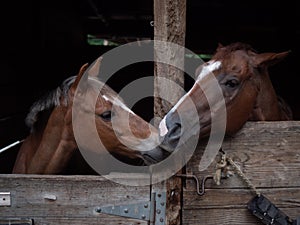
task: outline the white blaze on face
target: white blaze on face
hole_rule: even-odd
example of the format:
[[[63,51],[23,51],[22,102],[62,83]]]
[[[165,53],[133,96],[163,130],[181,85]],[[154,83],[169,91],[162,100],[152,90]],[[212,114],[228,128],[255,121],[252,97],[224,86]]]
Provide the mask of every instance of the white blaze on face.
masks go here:
[[[206,63],[208,64],[203,66],[201,71],[196,81],[197,82],[201,81],[202,79],[221,67],[221,63],[220,61],[216,61],[212,60]]]
[[[216,61],[212,60],[208,62],[207,63],[207,64],[203,66],[200,73],[197,78],[196,83],[203,79],[205,77],[212,73],[221,67],[221,63],[220,61]],[[187,92],[184,96],[183,95],[180,99],[172,108],[169,113],[174,113],[178,108],[189,96],[194,87],[194,86],[189,90],[188,94]],[[166,135],[168,131],[168,129],[166,125],[166,116],[165,116],[159,125],[160,136],[162,136],[162,137]]]
[[[163,137],[164,136],[168,133],[168,129],[166,125],[166,115],[161,122],[160,121],[159,128],[160,136]]]
[[[116,118],[113,123],[113,128],[118,130],[119,124],[118,120],[122,120],[122,122],[125,122],[128,126],[128,127],[121,127],[122,131],[130,132],[127,134],[129,135],[124,135],[118,136],[119,140],[121,143],[129,148],[140,151],[147,151],[152,150],[158,146],[159,144],[159,139],[158,134],[155,128],[149,130],[152,132],[150,134],[148,138],[142,139],[136,137],[131,133],[131,129],[129,126],[129,121],[129,117],[119,117],[121,118]],[[119,98],[115,97],[111,98],[105,95],[101,96],[107,101],[111,102],[112,104],[121,108],[129,114],[136,116],[136,114],[122,102]],[[151,126],[151,124],[148,125]]]
[[[135,115],[135,113],[124,104],[121,100],[116,97],[112,99],[111,99],[105,95],[102,95],[103,98],[107,101],[111,102],[112,104],[120,107],[124,110],[130,113],[131,114]]]
[[[102,96],[106,101],[110,101],[110,100],[106,95],[102,95]]]

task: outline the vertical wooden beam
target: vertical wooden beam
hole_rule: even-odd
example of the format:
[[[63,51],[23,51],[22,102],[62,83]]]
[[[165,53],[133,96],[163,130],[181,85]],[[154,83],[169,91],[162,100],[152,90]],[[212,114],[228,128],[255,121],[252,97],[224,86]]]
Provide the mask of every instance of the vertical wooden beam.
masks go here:
[[[154,40],[170,42],[183,46],[185,45],[186,17],[186,0],[154,0]],[[154,68],[154,76],[158,76],[166,78],[175,82],[180,86],[184,88],[184,72],[172,66],[160,63],[155,63]],[[177,49],[171,48],[161,48],[161,45],[160,48],[156,48],[154,52],[155,59],[159,58],[163,58],[165,56],[172,56],[172,60],[176,60],[178,65],[180,64],[184,65],[184,52]],[[159,98],[155,98],[154,103],[154,112],[155,116],[159,116],[161,118],[171,109],[171,105],[166,101]],[[168,93],[172,93],[169,100],[176,102],[183,94],[182,92],[174,91],[170,89]],[[154,96],[160,96],[161,91],[159,86],[155,82],[154,89]]]
[[[172,42],[181,46],[185,46],[186,16],[186,0],[154,0],[154,40]],[[166,224],[171,225],[177,225],[181,224],[182,183],[180,178],[176,177],[172,177],[164,183],[167,193],[167,201]],[[154,76],[156,77],[160,76],[175,82],[184,89],[184,72],[172,66],[161,63],[155,63],[154,68]],[[177,60],[177,63],[184,65],[184,51],[178,51],[173,48],[154,48],[154,59],[158,59],[159,57],[172,56],[172,60]],[[154,116],[162,118],[170,110],[172,106],[170,103],[158,97],[155,97],[154,102]],[[161,96],[162,91],[161,88],[167,88],[170,94],[169,97],[170,102],[177,102],[184,93],[177,90],[172,90],[172,87],[160,87],[155,78],[154,89],[154,96]]]

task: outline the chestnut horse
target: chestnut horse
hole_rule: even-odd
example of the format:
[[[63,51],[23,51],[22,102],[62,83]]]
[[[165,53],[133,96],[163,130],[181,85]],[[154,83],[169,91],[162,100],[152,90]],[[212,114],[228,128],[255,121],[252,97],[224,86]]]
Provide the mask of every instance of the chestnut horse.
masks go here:
[[[183,137],[187,140],[196,133],[199,138],[208,137],[211,131],[212,114],[216,115],[220,114],[221,100],[225,103],[225,126],[225,134],[232,134],[238,131],[248,120],[257,121],[267,121],[288,120],[292,119],[291,110],[277,94],[276,94],[269,76],[268,67],[278,62],[287,56],[289,52],[275,53],[263,53],[259,54],[249,45],[242,43],[234,43],[227,46],[220,45],[217,49],[211,60],[199,66],[196,70],[196,74],[197,78],[193,86],[164,117],[160,124],[160,134],[163,141],[162,147],[169,151],[174,151],[177,145],[180,149],[179,139]],[[213,101],[209,103],[203,90],[214,92],[211,88],[208,76],[211,72],[214,76],[220,88],[222,99],[218,98],[211,100]],[[196,124],[201,124],[201,129],[195,132]],[[196,109],[197,119],[192,113],[192,107]],[[182,120],[188,120],[188,126],[183,126]],[[211,106],[215,107],[213,111],[210,110]]]
[[[65,174],[66,168],[73,155],[79,152],[77,144],[75,139],[72,124],[72,109],[75,92],[82,78],[87,80],[81,81],[80,94],[85,96],[85,99],[96,95],[96,106],[92,106],[87,100],[79,110],[84,114],[88,114],[95,118],[97,132],[105,148],[113,155],[120,160],[129,164],[148,165],[162,160],[165,156],[161,149],[155,148],[158,143],[158,134],[156,129],[130,110],[113,90],[106,85],[103,86],[99,95],[88,81],[90,79],[101,83],[97,78],[101,62],[100,57],[93,66],[87,71],[87,63],[81,67],[78,75],[65,80],[62,85],[45,97],[36,102],[32,107],[26,119],[26,123],[31,129],[31,133],[25,140],[21,146],[12,173],[48,174]],[[112,127],[111,117],[122,117],[118,120],[128,116],[130,129],[134,137],[133,141],[127,130],[123,128],[123,124],[116,124]],[[122,133],[122,137],[126,138],[126,147],[116,135],[116,133]],[[153,146],[152,150],[145,151],[149,146]],[[87,72],[89,76],[82,76]],[[114,104],[114,111],[112,114],[112,108]],[[74,165],[73,166],[80,167],[80,165]],[[89,126],[84,124],[83,126]],[[133,148],[127,147],[132,146]]]

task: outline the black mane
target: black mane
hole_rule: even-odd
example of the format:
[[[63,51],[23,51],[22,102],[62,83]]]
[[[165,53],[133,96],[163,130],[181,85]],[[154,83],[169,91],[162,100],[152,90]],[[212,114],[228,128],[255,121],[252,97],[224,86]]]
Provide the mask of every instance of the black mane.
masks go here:
[[[54,107],[61,105],[67,106],[70,100],[68,93],[73,83],[75,82],[76,76],[72,76],[64,80],[62,84],[54,90],[45,95],[38,100],[32,105],[28,114],[25,120],[26,125],[31,129],[31,133],[36,127],[41,127],[41,125],[37,123],[41,120],[42,127],[45,123],[50,115]],[[93,80],[99,82],[103,85],[100,91],[100,95],[105,95],[112,99],[118,98],[120,101],[124,102],[122,98],[112,89],[107,85],[104,84],[99,80],[95,78],[89,78],[89,80]]]
[[[61,105],[61,101],[62,97],[64,99],[63,104],[67,104],[68,102],[68,92],[70,87],[74,82],[76,78],[76,76],[72,76],[63,81],[63,83],[58,87],[54,90],[45,95],[38,100],[32,105],[28,114],[25,120],[26,125],[32,130],[39,118],[39,114],[42,112],[51,110],[56,106]]]

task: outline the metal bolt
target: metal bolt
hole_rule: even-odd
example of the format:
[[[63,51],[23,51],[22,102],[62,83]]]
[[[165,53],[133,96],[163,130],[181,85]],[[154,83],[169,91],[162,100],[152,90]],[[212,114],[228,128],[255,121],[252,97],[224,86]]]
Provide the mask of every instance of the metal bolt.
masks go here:
[[[158,194],[159,199],[161,196],[161,194]]]
[[[46,199],[52,201],[56,201],[57,200],[57,196],[53,194],[46,194],[44,195],[44,199]]]
[[[147,217],[144,215],[142,215],[141,218],[144,219]]]
[[[124,210],[124,213],[128,213],[129,211],[126,207]]]
[[[98,207],[94,210],[98,213],[102,213],[100,212],[102,211],[100,207]]]
[[[161,212],[162,211],[158,209],[156,212],[158,213],[156,214],[160,214]]]
[[[163,222],[165,220],[162,218],[160,218],[160,222]]]
[[[175,190],[172,190],[171,192],[171,196],[172,198],[175,194]]]
[[[148,204],[146,204],[145,203],[144,208],[148,208]]]
[[[166,204],[163,202],[160,203],[162,207],[163,206]]]

